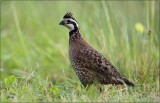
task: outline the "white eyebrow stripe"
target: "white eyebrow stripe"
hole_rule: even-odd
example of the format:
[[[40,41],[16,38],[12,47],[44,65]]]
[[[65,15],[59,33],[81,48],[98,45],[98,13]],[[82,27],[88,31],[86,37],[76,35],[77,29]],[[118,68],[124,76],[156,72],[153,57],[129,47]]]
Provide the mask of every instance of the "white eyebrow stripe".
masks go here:
[[[67,20],[69,20],[76,23],[77,28],[78,27],[78,23],[74,20],[70,18]]]
[[[76,23],[77,28],[78,26],[78,25],[77,21],[70,18],[65,18],[64,21],[70,20],[71,21],[75,23]]]

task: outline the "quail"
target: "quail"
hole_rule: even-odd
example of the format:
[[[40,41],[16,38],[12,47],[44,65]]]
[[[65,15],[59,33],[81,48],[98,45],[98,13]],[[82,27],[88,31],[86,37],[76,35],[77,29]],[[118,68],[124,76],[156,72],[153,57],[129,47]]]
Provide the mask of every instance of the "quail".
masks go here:
[[[80,32],[80,30],[78,24],[78,23],[71,12],[67,12],[64,16],[62,20],[60,21],[59,25],[62,25],[68,28],[69,30],[69,57],[72,67],[73,67],[76,74],[84,87],[87,87],[94,83],[102,84],[106,84],[123,85],[124,83],[127,84],[129,86],[134,86],[134,83],[133,83],[127,79],[121,74],[117,71],[117,70],[103,55],[93,48],[85,41]]]

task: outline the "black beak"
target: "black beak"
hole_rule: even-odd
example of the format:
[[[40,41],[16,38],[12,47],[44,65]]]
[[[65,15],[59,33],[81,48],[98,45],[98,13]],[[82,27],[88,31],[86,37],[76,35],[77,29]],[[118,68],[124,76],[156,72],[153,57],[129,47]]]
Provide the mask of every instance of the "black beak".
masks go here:
[[[64,25],[66,23],[63,21],[64,20],[60,21],[59,25]]]

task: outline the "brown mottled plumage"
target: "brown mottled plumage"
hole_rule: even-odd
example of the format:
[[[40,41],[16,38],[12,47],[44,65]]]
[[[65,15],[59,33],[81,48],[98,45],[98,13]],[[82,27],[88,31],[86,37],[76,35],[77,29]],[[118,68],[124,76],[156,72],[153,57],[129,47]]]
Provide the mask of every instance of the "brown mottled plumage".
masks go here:
[[[101,54],[93,48],[85,41],[81,35],[79,30],[77,21],[75,19],[72,15],[73,15],[72,13],[68,13],[64,15],[63,19],[60,23],[60,25],[64,25],[65,26],[70,30],[69,35],[70,35],[69,42],[69,56],[71,64],[73,68],[84,87],[85,87],[88,85],[90,85],[96,82],[102,84],[121,84],[125,83],[130,86],[134,86],[134,84],[128,80],[122,75],[121,75],[113,65]]]

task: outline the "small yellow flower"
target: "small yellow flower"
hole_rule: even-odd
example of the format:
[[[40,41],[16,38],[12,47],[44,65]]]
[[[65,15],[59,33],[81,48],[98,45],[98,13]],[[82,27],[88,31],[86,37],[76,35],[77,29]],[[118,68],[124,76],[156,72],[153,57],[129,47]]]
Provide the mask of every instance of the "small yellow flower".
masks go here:
[[[143,24],[138,22],[138,23],[135,24],[135,30],[140,33],[143,33],[144,32],[144,28]]]

